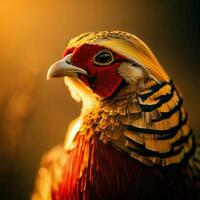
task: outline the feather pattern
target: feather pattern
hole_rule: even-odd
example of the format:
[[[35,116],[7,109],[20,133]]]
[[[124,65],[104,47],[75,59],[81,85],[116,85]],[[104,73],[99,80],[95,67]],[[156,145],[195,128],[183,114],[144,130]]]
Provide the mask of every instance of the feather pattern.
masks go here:
[[[99,139],[99,135],[93,134],[92,135],[89,140],[84,140],[84,135],[87,135],[88,128],[86,126],[83,133],[76,137],[77,145],[73,150],[66,152],[62,146],[56,149],[54,149],[44,157],[37,181],[36,180],[37,185],[32,200],[83,200],[98,199],[96,200],[107,199],[113,200],[122,199],[132,200],[135,199],[154,199],[156,200],[164,198],[182,199],[187,200],[194,199],[198,199],[200,183],[199,177],[200,173],[200,165],[199,158],[200,146],[197,146],[197,150],[195,156],[189,161],[188,165],[181,165],[181,171],[179,167],[171,168],[165,168],[147,167],[153,162],[148,157],[141,159],[147,165],[142,165],[136,161],[139,159],[132,159],[120,151],[116,151],[116,148],[111,143],[105,144]],[[140,157],[140,155],[135,152],[131,152],[132,158],[136,156]],[[137,149],[132,142],[130,142],[130,148]],[[158,162],[160,161],[154,158],[154,162]]]
[[[200,198],[199,190],[200,184],[200,146],[197,141],[196,153],[194,150],[195,145],[194,136],[188,122],[186,111],[183,104],[183,98],[173,82],[165,72],[150,49],[140,39],[129,33],[118,31],[101,31],[103,32],[85,33],[71,40],[67,49],[77,47],[83,44],[97,44],[110,49],[124,56],[130,62],[128,68],[129,72],[134,66],[134,73],[129,73],[128,81],[126,79],[126,67],[124,63],[118,72],[129,84],[125,84],[121,87],[109,98],[101,99],[94,109],[90,109],[88,113],[81,114],[82,122],[78,128],[77,133],[73,138],[73,148],[67,150],[62,146],[46,155],[42,162],[32,200],[84,200],[97,199],[95,200],[108,199],[112,200],[121,199],[142,199],[183,199],[187,200]],[[130,74],[138,74],[136,78],[132,79]],[[80,87],[83,91],[85,87]]]
[[[134,158],[145,164],[152,165],[158,165],[165,166],[176,165],[188,158],[190,154],[192,154],[194,146],[193,135],[189,125],[188,125],[186,112],[182,103],[182,98],[172,81],[161,83],[157,83],[151,79],[147,81],[145,87],[141,90],[136,90],[129,86],[119,91],[114,98],[102,101],[96,121],[94,121],[95,127],[95,131],[101,133],[100,139],[106,143],[109,142],[123,151],[124,151]]]

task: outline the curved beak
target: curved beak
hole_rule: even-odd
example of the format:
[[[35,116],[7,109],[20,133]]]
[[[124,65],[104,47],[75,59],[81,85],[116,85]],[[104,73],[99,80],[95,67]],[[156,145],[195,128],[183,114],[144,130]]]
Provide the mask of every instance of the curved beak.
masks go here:
[[[72,66],[71,58],[72,54],[70,54],[66,56],[61,60],[60,60],[55,63],[51,65],[47,73],[47,80],[48,80],[54,77],[59,77],[68,76],[77,77],[78,74],[81,74],[88,75],[86,71],[84,69],[77,67],[73,65]]]

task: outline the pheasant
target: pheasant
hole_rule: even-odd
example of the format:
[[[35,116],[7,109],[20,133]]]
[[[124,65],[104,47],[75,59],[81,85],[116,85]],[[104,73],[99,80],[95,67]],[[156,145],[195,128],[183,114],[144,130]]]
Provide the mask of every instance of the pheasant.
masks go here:
[[[47,74],[47,79],[55,77],[64,77],[64,81],[74,99],[82,103],[81,115],[69,125],[64,144],[56,147],[46,154],[42,160],[32,197],[32,200],[102,200],[107,199],[111,200],[118,199],[132,200],[161,199],[200,199],[200,150],[199,143],[194,139],[194,135],[188,122],[187,112],[184,107],[182,95],[146,44],[133,34],[121,31],[100,31],[82,34],[70,40],[62,59],[51,66]]]

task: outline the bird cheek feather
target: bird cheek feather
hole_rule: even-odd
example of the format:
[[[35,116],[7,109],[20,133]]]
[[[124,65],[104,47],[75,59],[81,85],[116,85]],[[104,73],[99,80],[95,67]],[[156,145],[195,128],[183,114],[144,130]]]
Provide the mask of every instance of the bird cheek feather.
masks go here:
[[[108,98],[108,97],[112,96],[112,95],[117,89],[122,82],[122,78],[118,75],[117,71],[118,65],[117,65],[110,67],[106,67],[98,68],[97,71],[93,89],[95,93],[96,93],[100,96],[104,98]],[[119,64],[118,62],[117,64]]]
[[[121,63],[122,62],[117,62],[112,64],[109,66],[96,66],[93,62],[93,58],[103,47],[96,45],[82,45],[73,51],[72,59],[72,63],[76,66],[77,66],[87,71],[89,77],[87,77],[81,74],[79,74],[79,78],[88,86],[98,95],[104,98],[110,97],[117,89],[122,82],[122,78],[120,76],[117,71],[117,69]],[[121,59],[121,56],[117,55],[116,54],[115,59]]]
[[[88,86],[97,94],[101,97],[106,98],[110,97],[117,89],[122,82],[122,78],[118,75],[117,70],[118,66],[116,64],[115,66],[109,67],[104,67],[96,68],[96,73],[95,77],[91,78],[88,79],[85,75],[80,74],[79,77],[84,83]]]

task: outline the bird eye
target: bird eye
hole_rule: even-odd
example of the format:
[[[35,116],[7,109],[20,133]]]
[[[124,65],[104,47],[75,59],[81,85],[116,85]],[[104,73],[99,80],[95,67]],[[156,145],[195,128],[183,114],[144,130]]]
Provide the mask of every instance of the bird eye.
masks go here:
[[[105,49],[96,54],[96,56],[94,58],[94,64],[99,65],[107,65],[111,64],[114,60],[114,58],[112,52],[111,52],[108,50]]]

